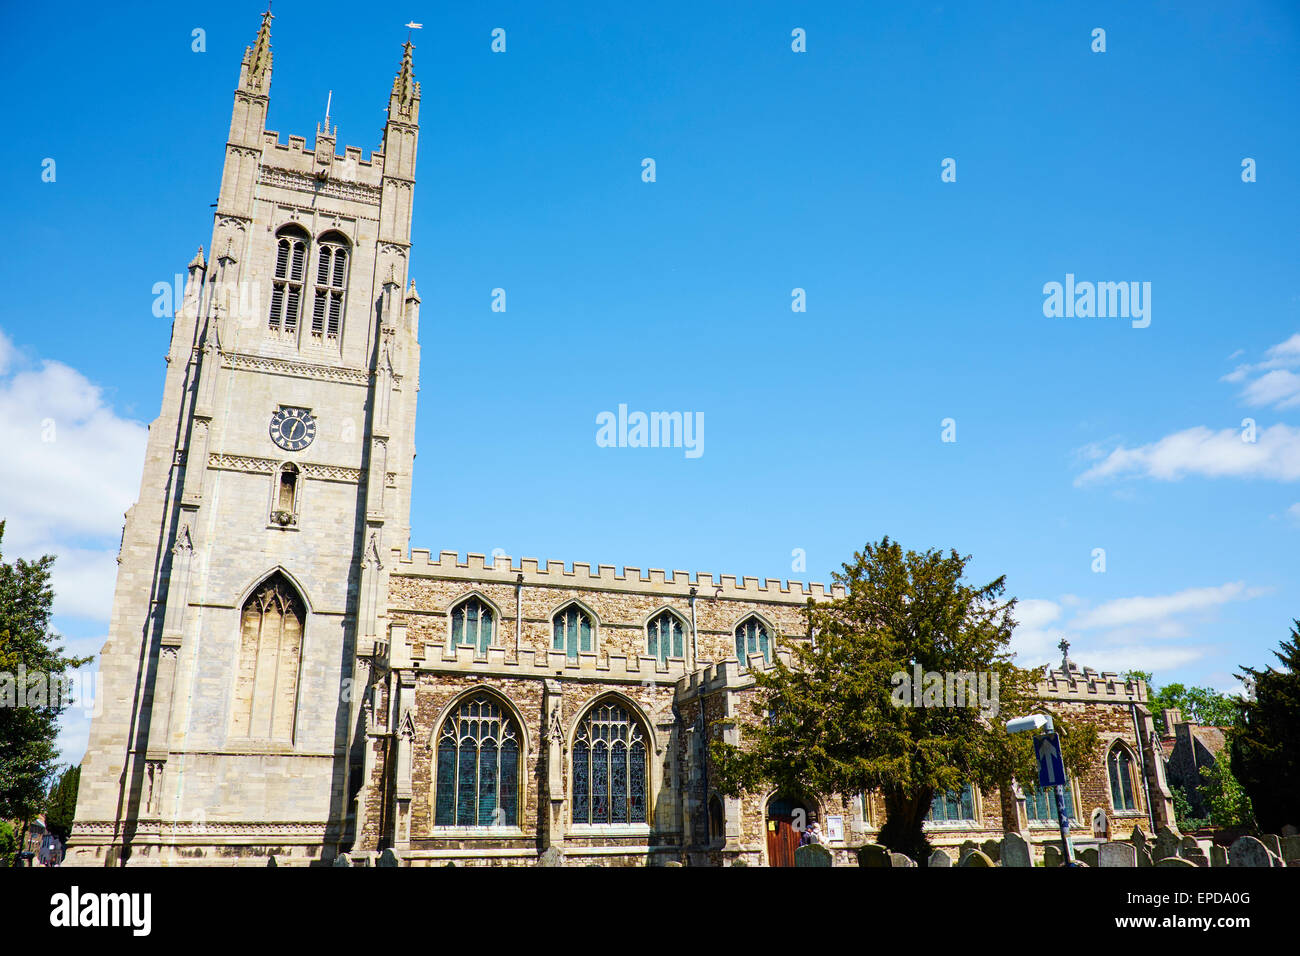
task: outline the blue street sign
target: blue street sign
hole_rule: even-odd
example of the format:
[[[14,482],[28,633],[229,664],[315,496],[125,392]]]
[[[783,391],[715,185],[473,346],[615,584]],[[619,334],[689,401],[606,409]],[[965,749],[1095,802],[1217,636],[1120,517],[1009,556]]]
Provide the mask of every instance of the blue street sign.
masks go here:
[[[1033,738],[1039,773],[1039,784],[1044,787],[1053,786],[1061,786],[1066,783],[1064,766],[1061,756],[1059,737],[1055,732],[1037,736]]]

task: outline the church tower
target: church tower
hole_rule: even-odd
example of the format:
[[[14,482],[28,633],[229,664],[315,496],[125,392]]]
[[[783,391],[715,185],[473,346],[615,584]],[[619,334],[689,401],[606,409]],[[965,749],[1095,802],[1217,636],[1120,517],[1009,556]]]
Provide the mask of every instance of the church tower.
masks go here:
[[[269,853],[300,859],[326,858],[352,842],[363,742],[358,732],[367,663],[387,632],[388,554],[408,546],[419,350],[419,297],[408,274],[420,96],[408,40],[392,87],[381,149],[366,158],[356,146],[336,152],[336,130],[325,116],[312,143],[266,129],[272,74],[271,15],[268,11],[240,67],[211,242],[190,261],[184,296],[174,315],[161,412],[150,428],[139,498],[126,515],[109,636],[100,656],[102,710],[92,723],[68,862],[85,864],[264,861]]]

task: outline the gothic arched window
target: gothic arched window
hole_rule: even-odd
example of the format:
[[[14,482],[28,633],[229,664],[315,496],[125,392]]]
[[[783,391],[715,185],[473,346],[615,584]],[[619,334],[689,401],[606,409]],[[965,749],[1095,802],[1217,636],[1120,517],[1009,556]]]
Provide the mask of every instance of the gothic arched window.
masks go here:
[[[337,341],[341,328],[347,284],[349,249],[346,239],[338,232],[330,232],[321,237],[318,244],[317,263],[311,330],[314,339],[330,342]]]
[[[975,819],[974,796],[972,784],[968,782],[958,791],[949,791],[942,793],[936,793],[932,801],[931,809],[926,818],[930,822],[944,822],[971,821]]]
[[[1056,790],[1028,786],[1025,790],[1027,818],[1032,822],[1056,824],[1058,820]],[[1076,819],[1073,797],[1070,786],[1065,786],[1065,809],[1067,817],[1072,820]]]
[[[270,311],[268,326],[271,331],[291,336],[296,333],[302,307],[303,285],[305,276],[309,237],[305,230],[295,225],[287,225],[278,232]]]
[[[592,653],[594,649],[594,628],[591,616],[577,604],[570,604],[557,613],[553,619],[553,649],[565,651],[568,659],[577,660],[579,653]]]
[[[275,573],[256,589],[242,607],[239,666],[235,684],[232,734],[239,737],[291,741],[294,733],[299,672],[304,622],[303,602],[283,575]]]
[[[750,655],[761,654],[765,663],[770,663],[772,658],[772,642],[767,627],[757,617],[749,617],[735,629],[735,642],[736,656],[742,665],[747,665]]]
[[[457,604],[451,611],[451,623],[452,645],[466,644],[474,646],[479,654],[485,654],[493,642],[493,631],[495,616],[492,608],[487,603],[476,597],[470,597]]]
[[[670,610],[664,610],[653,618],[647,626],[647,654],[665,663],[669,658],[684,658],[684,625],[682,619]]]
[[[438,736],[435,779],[435,826],[517,826],[520,789],[520,736],[515,721],[502,703],[486,693],[478,693],[462,701],[445,720]]]
[[[638,720],[617,703],[607,702],[595,705],[580,724],[573,748],[573,782],[572,821],[576,824],[626,824],[646,823],[648,819],[648,765],[646,737]]]
[[[1109,775],[1112,804],[1115,810],[1136,810],[1133,777],[1133,762],[1128,750],[1117,742],[1109,752],[1107,760]]]

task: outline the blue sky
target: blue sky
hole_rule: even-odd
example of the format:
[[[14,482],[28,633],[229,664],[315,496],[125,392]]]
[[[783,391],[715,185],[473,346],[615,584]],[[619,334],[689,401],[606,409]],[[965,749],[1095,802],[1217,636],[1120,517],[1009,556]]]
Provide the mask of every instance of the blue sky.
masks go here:
[[[330,89],[340,143],[375,149],[408,20],[417,20],[415,63],[423,94],[412,273],[422,294],[423,363],[412,543],[415,547],[821,581],[866,542],[888,534],[912,548],[949,547],[974,555],[974,577],[1005,575],[1024,607],[1017,642],[1026,664],[1055,659],[1062,634],[1080,663],[1231,689],[1238,665],[1264,665],[1300,610],[1295,586],[1300,523],[1300,304],[1297,292],[1300,10],[1285,3],[683,4],[371,4],[362,20],[348,3],[275,3],[270,129],[312,137]],[[57,624],[79,650],[96,652],[106,633],[121,513],[136,495],[145,425],[158,411],[170,321],[152,316],[153,284],[170,280],[209,239],[239,58],[256,33],[261,4],[7,5],[0,14],[0,52],[15,92],[4,107],[14,143],[0,154],[0,211],[17,239],[0,259],[0,516],[8,516],[5,555],[59,553]],[[1082,280],[1151,282],[1151,323],[1043,316],[1043,286],[1070,273]],[[597,447],[595,417],[619,407],[704,413],[705,451]],[[71,760],[84,748],[84,723],[73,720],[62,744]],[[506,53],[490,52],[491,30],[506,29]],[[791,289],[806,289],[807,312],[791,312]],[[943,159],[956,159],[957,182],[940,181]],[[791,51],[792,29],[806,30],[807,53]],[[506,289],[507,312],[491,311],[492,289]],[[1240,441],[1245,417],[1257,421],[1257,442]],[[941,442],[942,419],[956,420],[956,442]],[[1243,158],[1256,160],[1257,182],[1242,182]],[[656,182],[641,181],[643,158],[656,160]],[[58,423],[57,441],[39,440],[44,420]],[[1106,30],[1106,52],[1092,52],[1094,28]],[[41,181],[44,159],[56,160],[56,181]],[[191,50],[193,29],[205,30],[205,52]]]

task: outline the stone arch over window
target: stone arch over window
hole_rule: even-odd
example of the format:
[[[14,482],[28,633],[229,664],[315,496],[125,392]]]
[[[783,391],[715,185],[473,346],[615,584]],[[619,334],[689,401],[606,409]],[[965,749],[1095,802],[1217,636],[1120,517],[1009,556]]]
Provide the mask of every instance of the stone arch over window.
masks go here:
[[[276,570],[253,588],[241,606],[239,654],[234,690],[234,702],[231,732],[233,736],[253,739],[292,742],[294,736],[299,679],[307,605],[297,588],[282,571]]]
[[[571,748],[571,819],[574,824],[603,825],[649,824],[650,816],[652,739],[644,719],[630,703],[615,694],[600,698],[587,709],[577,723]]]
[[[598,622],[593,612],[578,601],[571,601],[559,609],[552,617],[553,633],[552,649],[565,652],[568,660],[577,660],[580,653],[595,653],[597,645],[597,634]]]
[[[434,733],[433,786],[434,826],[469,827],[520,826],[523,801],[526,740],[515,708],[503,696],[484,688],[475,688],[458,697],[444,712]]]
[[[768,621],[756,614],[750,614],[737,624],[734,630],[735,646],[735,654],[742,667],[748,666],[750,656],[757,654],[763,656],[765,665],[772,663],[775,650],[776,631]]]
[[[646,623],[646,655],[655,658],[662,663],[666,663],[669,659],[685,657],[686,637],[689,631],[689,626],[684,617],[673,609],[665,607],[654,613]]]
[[[485,655],[489,647],[497,644],[497,630],[501,617],[499,609],[483,595],[477,592],[472,592],[454,603],[449,612],[449,640],[451,649],[461,645],[469,645],[474,647],[477,655]]]
[[[341,333],[344,316],[352,249],[350,242],[342,233],[332,230],[321,235],[317,241],[316,266],[314,274],[314,291],[310,332],[313,341],[336,344]]]
[[[268,328],[270,332],[288,338],[296,337],[301,316],[310,240],[310,234],[302,227],[294,222],[280,228],[277,232]]]
[[[1125,743],[1117,739],[1110,747],[1106,759],[1112,807],[1118,811],[1137,810],[1137,788],[1136,761],[1132,752]]]

